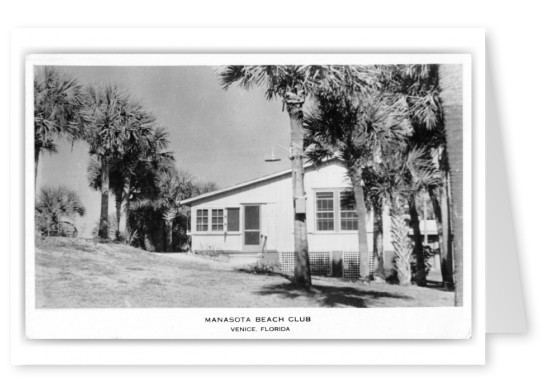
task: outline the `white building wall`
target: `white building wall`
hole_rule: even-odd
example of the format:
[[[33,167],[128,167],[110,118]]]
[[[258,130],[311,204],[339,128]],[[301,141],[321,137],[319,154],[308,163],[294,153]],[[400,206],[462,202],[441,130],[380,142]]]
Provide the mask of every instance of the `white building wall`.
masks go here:
[[[229,251],[241,251],[243,243],[242,233],[227,233],[224,225],[224,232],[196,232],[196,209],[224,209],[230,207],[241,207],[240,229],[243,229],[243,204],[261,204],[261,233],[267,236],[267,250],[288,251],[294,251],[292,191],[291,174],[286,176],[264,181],[198,201],[191,207],[192,219],[193,250],[202,250],[213,248]],[[309,251],[358,251],[358,240],[357,231],[331,232],[315,232],[315,191],[325,189],[350,188],[351,184],[346,176],[346,170],[337,160],[324,166],[318,170],[308,169],[305,174],[305,185],[307,201],[307,222],[309,246]],[[370,213],[368,220],[368,243],[372,243],[373,220]],[[389,244],[389,235],[385,235],[385,249]],[[384,222],[388,225],[388,218]]]
[[[290,178],[270,180],[221,194],[207,199],[191,207],[192,227],[191,231],[194,250],[217,246],[228,251],[241,251],[243,247],[243,234],[226,233],[226,225],[223,232],[196,232],[196,217],[198,209],[222,209],[236,207],[241,207],[240,224],[240,229],[243,230],[243,204],[260,204],[261,216],[261,233],[267,237],[266,245],[268,250],[277,250],[283,245],[289,226],[292,227],[292,203],[290,209],[288,204],[291,203],[291,183]]]
[[[194,251],[220,250],[229,251],[242,251],[242,234],[226,233],[205,234],[201,233],[192,235],[192,246]]]

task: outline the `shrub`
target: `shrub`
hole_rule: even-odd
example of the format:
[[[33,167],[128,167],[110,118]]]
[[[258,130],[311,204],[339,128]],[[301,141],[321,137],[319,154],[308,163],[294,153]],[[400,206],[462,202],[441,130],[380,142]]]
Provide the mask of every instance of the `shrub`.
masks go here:
[[[76,216],[83,216],[85,213],[85,208],[80,198],[77,193],[63,186],[57,187],[42,187],[35,205],[35,220],[36,228],[43,236],[63,236],[76,237],[79,231],[71,220]]]

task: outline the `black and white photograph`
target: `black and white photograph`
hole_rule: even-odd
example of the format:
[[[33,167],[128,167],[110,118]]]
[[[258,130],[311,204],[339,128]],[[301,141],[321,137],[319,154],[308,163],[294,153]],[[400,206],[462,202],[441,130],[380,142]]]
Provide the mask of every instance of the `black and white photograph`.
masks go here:
[[[215,308],[362,309],[367,317],[371,308],[463,307],[464,294],[464,262],[471,262],[464,250],[464,86],[469,64],[464,57],[443,57],[444,63],[430,62],[419,56],[412,62],[394,61],[390,54],[380,62],[338,63],[338,56],[329,63],[254,63],[239,65],[225,63],[204,65],[113,65],[48,63],[48,58],[27,64],[27,79],[32,75],[32,103],[34,142],[34,304],[36,309]],[[254,317],[211,313],[203,318],[204,323],[235,323],[233,331],[256,332]],[[289,322],[310,322],[310,315],[292,317],[264,316],[270,327],[260,329],[267,332],[291,331]]]
[[[545,380],[550,321],[546,280],[551,272],[546,257],[546,191],[541,169],[551,133],[544,130],[548,87],[545,12],[537,7],[503,5],[497,13],[493,4],[469,1],[450,7],[434,2],[279,2],[263,8],[249,2],[141,3],[96,2],[72,5],[23,0],[7,4],[5,14],[3,120],[7,133],[3,143],[4,197],[4,279],[4,365],[1,376],[5,389],[174,389],[342,389],[362,387],[419,390],[440,385],[451,391],[480,387],[508,388],[526,385],[526,379]]]

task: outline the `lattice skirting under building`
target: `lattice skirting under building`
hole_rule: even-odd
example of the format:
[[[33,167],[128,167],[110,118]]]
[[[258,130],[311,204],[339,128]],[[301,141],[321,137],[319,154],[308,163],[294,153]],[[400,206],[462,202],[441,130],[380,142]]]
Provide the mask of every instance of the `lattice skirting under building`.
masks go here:
[[[333,273],[333,263],[331,257],[331,252],[309,252],[311,275],[318,275],[331,276]],[[280,264],[282,271],[287,272],[291,272],[294,270],[295,258],[295,252],[280,252]]]
[[[344,251],[346,252],[342,252],[343,278],[360,278],[360,271],[359,252],[348,252]],[[368,272],[370,276],[374,274],[375,267],[373,253],[369,251],[368,260]]]
[[[333,269],[334,265],[340,264],[342,268],[342,273],[336,273],[343,277],[352,279],[360,277],[359,252],[334,251],[332,252],[309,252],[310,262],[310,266],[312,275],[316,275],[331,276],[335,274]],[[294,270],[295,258],[294,252],[288,251],[279,253],[280,266],[282,271],[287,272],[291,272]],[[369,274],[373,275],[375,269],[373,253],[369,251],[369,261],[368,266]]]

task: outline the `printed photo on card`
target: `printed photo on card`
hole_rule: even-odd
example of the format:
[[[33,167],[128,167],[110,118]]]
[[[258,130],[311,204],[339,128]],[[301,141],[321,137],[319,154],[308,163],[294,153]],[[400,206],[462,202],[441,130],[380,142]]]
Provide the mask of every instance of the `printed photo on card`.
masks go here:
[[[65,55],[28,55],[25,66],[26,174],[26,218],[25,317],[27,338],[35,339],[470,339],[472,327],[471,185],[471,56],[463,54],[260,54],[115,55],[69,54]]]

